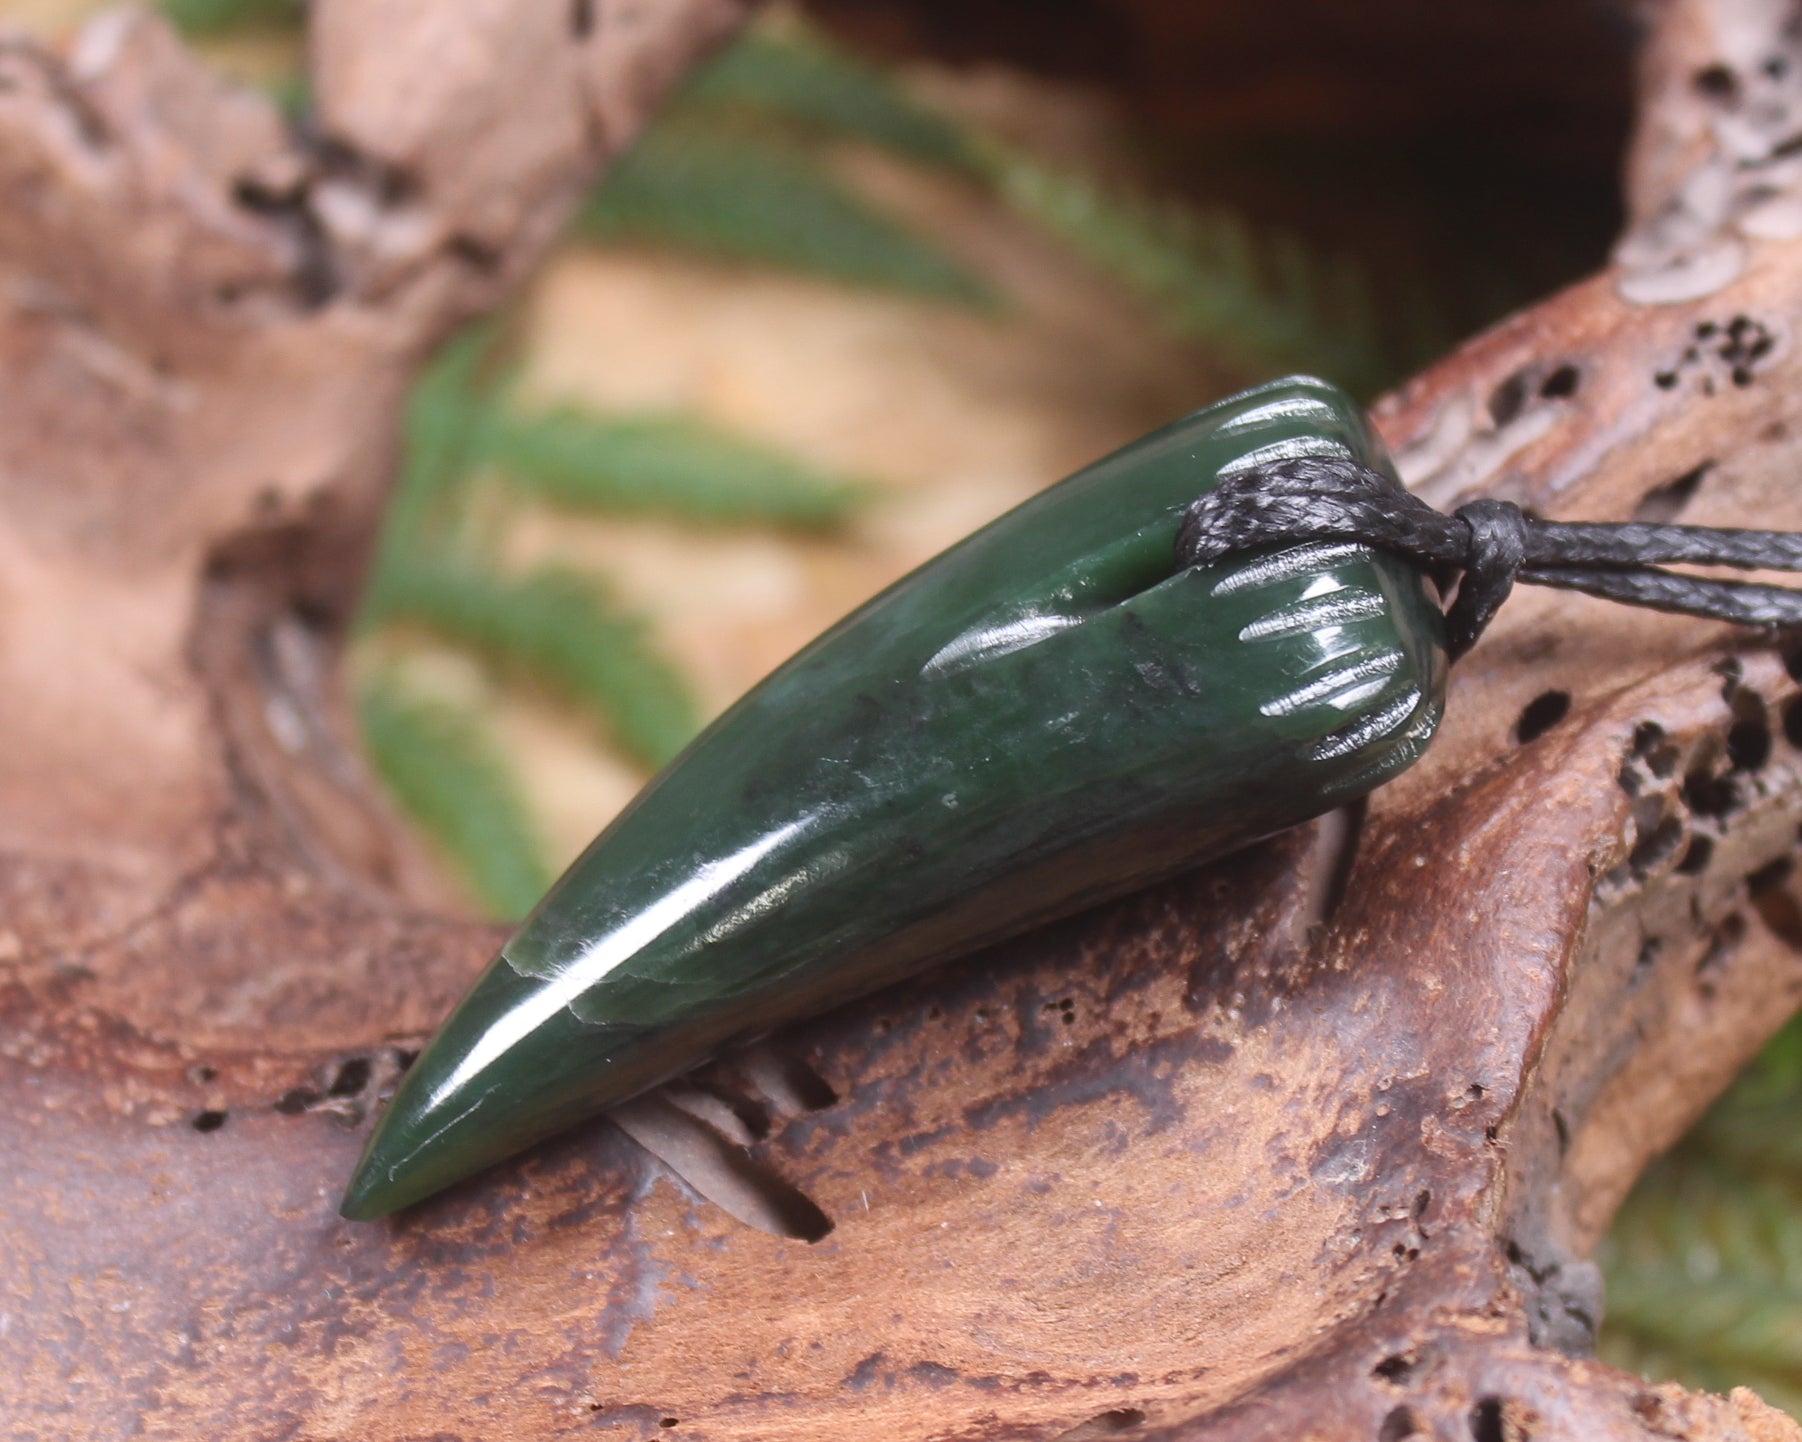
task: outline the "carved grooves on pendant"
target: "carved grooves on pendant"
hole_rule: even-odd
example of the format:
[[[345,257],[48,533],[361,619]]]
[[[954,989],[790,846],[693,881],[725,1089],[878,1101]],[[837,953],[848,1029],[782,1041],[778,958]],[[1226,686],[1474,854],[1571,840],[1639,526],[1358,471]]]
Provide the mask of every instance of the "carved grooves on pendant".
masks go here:
[[[1367,554],[1364,547],[1354,542],[1323,542],[1288,549],[1248,562],[1221,579],[1212,590],[1215,596],[1225,596],[1318,573],[1349,561],[1364,558]]]
[[[1444,706],[1439,699],[1422,706],[1420,693],[1411,688],[1393,703],[1317,742],[1312,754],[1317,759],[1329,759],[1368,747],[1382,738],[1390,741],[1380,759],[1337,783],[1344,792],[1356,792],[1395,776],[1418,760],[1426,751],[1437,728]]]
[[[1333,732],[1312,747],[1308,755],[1317,760],[1331,760],[1354,754],[1401,729],[1414,715],[1422,700],[1421,691],[1411,686],[1400,695],[1376,710]],[[1423,748],[1426,737],[1423,733],[1421,740]]]
[[[1393,736],[1410,761],[1423,751],[1437,721],[1437,708],[1422,708],[1423,693],[1412,685],[1376,708],[1336,727],[1305,750],[1306,758],[1325,763],[1349,757]],[[1399,650],[1391,649],[1358,656],[1262,704],[1260,711],[1275,719],[1312,711],[1342,713],[1380,696],[1389,681],[1403,669],[1406,659]],[[1306,594],[1246,624],[1238,633],[1241,643],[1252,644],[1309,634],[1381,617],[1389,604],[1380,592],[1334,581],[1334,589],[1321,594]],[[1293,547],[1253,561],[1221,579],[1214,587],[1216,597],[1299,580],[1330,580],[1325,571],[1369,554],[1363,546],[1346,542],[1323,542]],[[1394,773],[1394,757],[1387,753],[1377,766],[1358,773],[1353,782]]]
[[[1379,616],[1385,611],[1385,602],[1379,594],[1350,589],[1320,597],[1308,598],[1260,618],[1241,629],[1238,639],[1244,642],[1282,638]]]
[[[1401,670],[1404,658],[1399,651],[1390,650],[1363,657],[1345,666],[1338,668],[1262,705],[1259,710],[1267,717],[1281,717],[1316,708],[1343,709],[1377,694],[1385,680]]]

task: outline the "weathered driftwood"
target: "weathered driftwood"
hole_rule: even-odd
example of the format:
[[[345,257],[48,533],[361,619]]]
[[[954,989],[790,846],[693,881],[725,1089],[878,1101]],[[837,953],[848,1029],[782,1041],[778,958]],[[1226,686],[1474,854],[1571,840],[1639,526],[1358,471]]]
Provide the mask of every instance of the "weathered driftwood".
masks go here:
[[[838,1438],[1795,1438],[1796,1429],[1745,1392],[1726,1400],[1649,1386],[1583,1358],[1602,1299],[1587,1254],[1643,1162],[1684,1128],[1802,996],[1802,908],[1788,867],[1802,811],[1802,716],[1793,655],[1716,629],[1525,591],[1454,678],[1447,726],[1424,763],[1368,807],[803,1027],[382,1226],[340,1223],[333,1207],[378,1096],[496,939],[451,916],[345,748],[332,666],[391,460],[398,399],[430,342],[504,294],[671,78],[741,17],[734,0],[542,6],[491,0],[315,0],[315,73],[325,145],[297,150],[261,104],[217,87],[151,19],[103,19],[62,59],[19,39],[0,44],[0,783],[0,1430],[18,1437],[468,1438],[564,1435]],[[1634,228],[1614,267],[1468,346],[1381,406],[1381,422],[1412,477],[1439,501],[1485,488],[1557,515],[1802,526],[1802,211],[1790,141],[1802,118],[1802,47],[1778,4],[1698,0],[1658,11],[1631,174]]]

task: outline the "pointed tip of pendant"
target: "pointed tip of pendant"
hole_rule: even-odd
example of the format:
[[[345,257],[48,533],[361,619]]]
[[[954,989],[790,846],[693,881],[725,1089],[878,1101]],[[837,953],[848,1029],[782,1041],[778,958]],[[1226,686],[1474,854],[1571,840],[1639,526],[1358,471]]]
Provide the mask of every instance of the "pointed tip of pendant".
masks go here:
[[[372,1132],[340,1202],[339,1214],[350,1221],[374,1220],[413,1205],[515,1150],[524,1077],[534,1057],[509,1046],[484,1065],[477,1055],[483,1033],[498,1021],[503,1025],[519,995],[531,996],[531,985],[498,959],[403,1077]]]
[[[339,1206],[340,1216],[353,1221],[372,1221],[415,1205],[537,1141],[529,1105],[524,1106],[491,1074],[477,1078],[474,1085],[444,1084],[443,1074],[461,1058],[454,1050],[437,1058],[423,1057],[406,1078],[381,1117],[354,1170]],[[419,1069],[429,1058],[437,1064],[423,1074]]]
[[[393,1168],[382,1146],[383,1136],[380,1128],[360,1160],[339,1203],[338,1212],[343,1219],[354,1221],[374,1221],[401,1211],[421,1201],[449,1183],[439,1176],[428,1180],[404,1167]]]
[[[418,1089],[404,1082],[381,1117],[358,1162],[339,1205],[339,1216],[356,1221],[374,1220],[405,1208],[447,1183],[440,1170],[445,1159],[428,1145],[421,1145],[421,1123],[431,1123],[433,1108],[419,1099]]]
[[[353,1221],[373,1220],[414,1205],[660,1078],[649,1071],[657,1057],[637,1047],[644,1028],[586,1022],[575,1016],[542,981],[516,973],[504,957],[496,960],[404,1077],[366,1145],[339,1206],[340,1215]],[[630,1057],[636,1065],[617,1065]]]
[[[339,1215],[348,1220],[361,1221],[376,1220],[397,1210],[401,1204],[388,1198],[377,1169],[370,1167],[367,1154],[353,1175],[338,1208]]]

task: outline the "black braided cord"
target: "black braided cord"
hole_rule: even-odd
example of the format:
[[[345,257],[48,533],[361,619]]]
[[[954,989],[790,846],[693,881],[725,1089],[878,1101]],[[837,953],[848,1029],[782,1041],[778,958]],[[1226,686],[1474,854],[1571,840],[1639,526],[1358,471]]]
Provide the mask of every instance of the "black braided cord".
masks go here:
[[[1463,577],[1446,616],[1448,649],[1455,658],[1471,648],[1517,582],[1570,589],[1631,605],[1767,629],[1802,627],[1802,591],[1771,585],[1699,577],[1663,570],[1658,562],[1802,572],[1802,533],[1639,523],[1570,523],[1539,520],[1510,502],[1483,499],[1442,514],[1382,473],[1349,458],[1304,457],[1277,461],[1228,474],[1185,510],[1177,538],[1178,566],[1210,565],[1242,551],[1326,540],[1354,541],[1403,556],[1438,571],[1460,571]]]

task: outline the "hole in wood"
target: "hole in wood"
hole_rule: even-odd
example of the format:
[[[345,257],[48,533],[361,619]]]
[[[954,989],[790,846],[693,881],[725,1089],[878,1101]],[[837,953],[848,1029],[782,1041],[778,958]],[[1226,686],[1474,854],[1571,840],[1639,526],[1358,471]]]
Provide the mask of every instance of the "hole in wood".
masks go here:
[[[768,1099],[775,1112],[789,1114],[819,1111],[836,1104],[840,1097],[832,1085],[810,1065],[798,1057],[762,1047],[747,1053],[744,1059],[744,1072],[754,1087]]]
[[[1473,1442],[1507,1442],[1503,1422],[1503,1404],[1499,1397],[1482,1397],[1471,1410],[1468,1421]]]
[[[1568,692],[1561,690],[1549,690],[1532,699],[1521,711],[1515,729],[1517,742],[1525,745],[1536,739],[1564,719],[1570,710],[1571,698]]]
[[[823,1210],[799,1189],[750,1156],[744,1147],[655,1092],[614,1107],[608,1114],[620,1128],[707,1199],[738,1220],[762,1232],[813,1243],[832,1232],[833,1223]]]
[[[1717,62],[1697,70],[1691,80],[1697,93],[1710,100],[1723,105],[1731,104],[1738,99],[1740,88],[1738,77],[1728,65]]]
[[[1401,1442],[1405,1439],[1422,1435],[1422,1431],[1415,1413],[1406,1405],[1393,1408],[1384,1418],[1378,1429],[1377,1442]]]
[[[1642,523],[1669,524],[1679,517],[1696,494],[1705,476],[1715,463],[1711,460],[1704,462],[1672,480],[1647,491],[1633,511],[1633,519]]]
[[[1781,857],[1748,875],[1747,883],[1750,902],[1765,926],[1793,950],[1802,951],[1802,907],[1788,888],[1794,870],[1792,858]]]
[[[1097,1439],[1112,1437],[1138,1429],[1146,1420],[1146,1414],[1138,1408],[1118,1408],[1104,1412],[1068,1431],[1058,1434],[1053,1442],[1093,1442]]]
[[[1639,723],[1635,730],[1632,745],[1632,754],[1643,762],[1655,778],[1667,779],[1674,774],[1680,759],[1680,753],[1674,745],[1666,742],[1664,729],[1652,720]]]
[[[1565,399],[1575,395],[1580,386],[1580,371],[1575,365],[1567,363],[1556,367],[1541,384],[1539,393],[1542,398],[1550,400]]]
[[[769,1136],[771,1125],[768,1110],[756,1101],[721,1088],[684,1081],[666,1083],[661,1092],[671,1103],[741,1145],[750,1145]]]
[[[1768,762],[1772,749],[1772,734],[1762,696],[1749,688],[1742,688],[1734,696],[1732,705],[1735,718],[1726,737],[1726,751],[1731,768],[1744,772],[1757,771]]]
[[[1722,678],[1721,696],[1724,701],[1732,702],[1743,681],[1744,668],[1738,657],[1727,657],[1717,662],[1711,669]]]
[[[322,1099],[320,1093],[310,1087],[296,1087],[282,1094],[274,1104],[274,1108],[279,1114],[291,1116],[302,1114],[309,1110]]]
[[[192,1119],[190,1124],[195,1131],[205,1134],[219,1131],[226,1123],[228,1114],[222,1110],[208,1109],[197,1113]]]
[[[1782,888],[1793,873],[1794,865],[1793,858],[1784,855],[1748,874],[1746,879],[1749,894],[1755,898],[1768,891]]]
[[[1488,407],[1493,424],[1497,427],[1504,427],[1517,417],[1523,408],[1530,390],[1530,379],[1527,367],[1515,372],[1497,386],[1489,398]]]
[[[1683,801],[1696,815],[1717,818],[1727,816],[1738,807],[1741,799],[1737,786],[1728,778],[1715,776],[1702,766],[1686,775],[1682,790]]]
[[[1674,816],[1667,816],[1649,833],[1641,837],[1629,855],[1628,866],[1635,875],[1642,877],[1655,869],[1675,854],[1682,844],[1684,835],[1682,823]]]
[[[328,1088],[329,1095],[342,1098],[360,1095],[369,1085],[371,1074],[371,1064],[368,1058],[350,1058],[340,1064]]]
[[[1782,721],[1785,738],[1793,747],[1802,748],[1802,696],[1791,700],[1784,708]]]
[[[1705,871],[1713,858],[1714,842],[1707,836],[1698,834],[1692,837],[1690,844],[1676,869],[1680,873],[1686,875],[1698,875]]]

